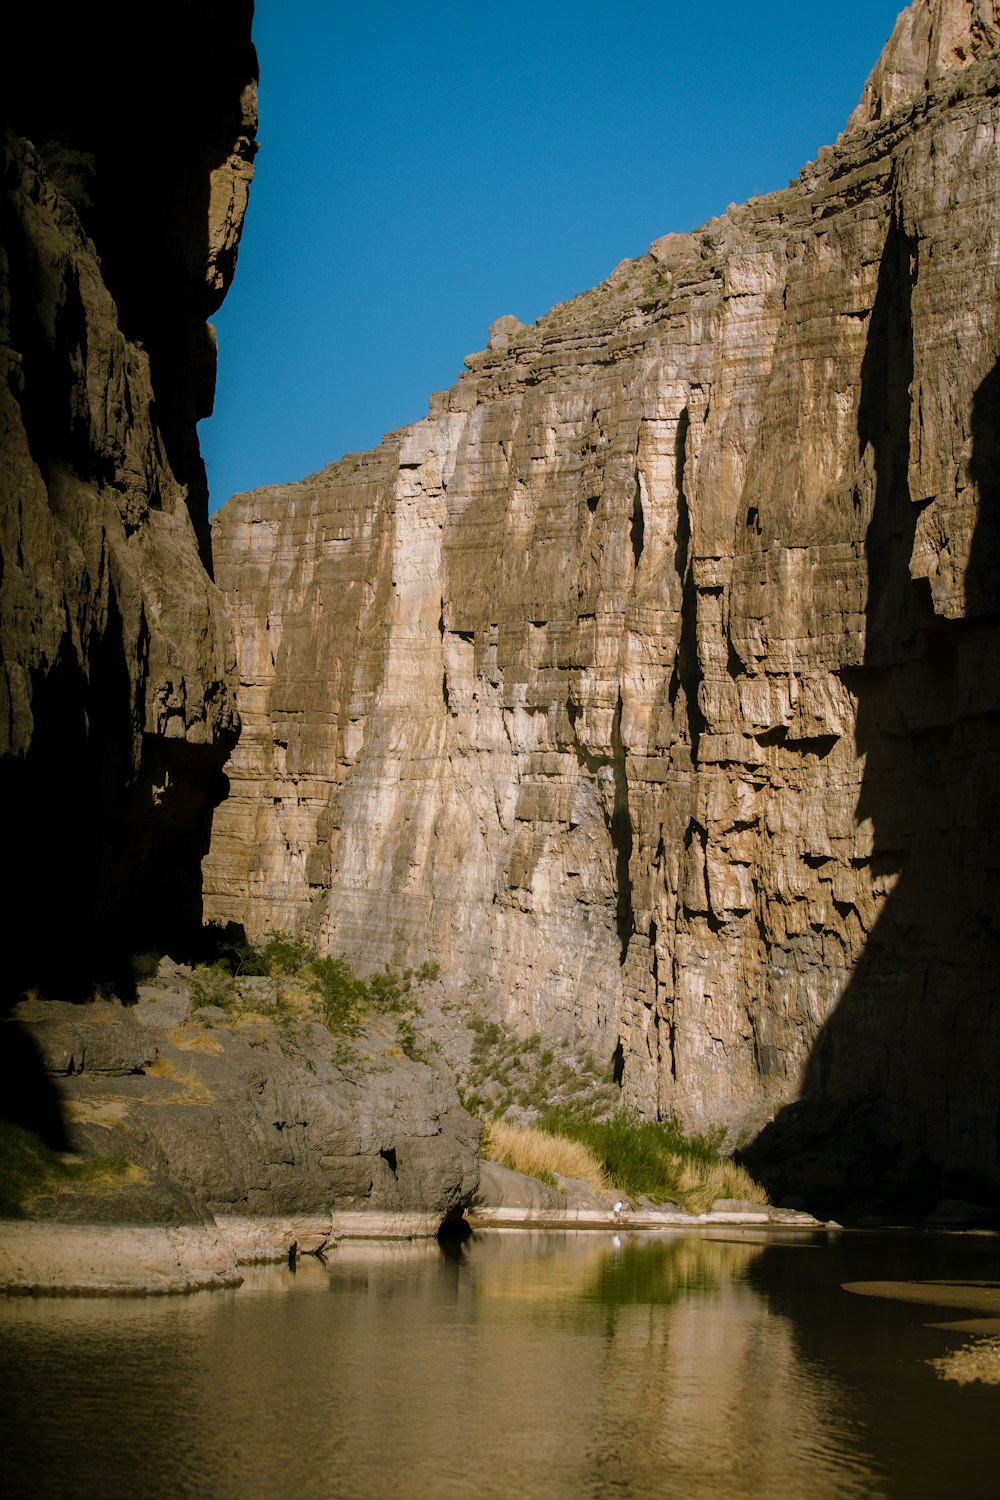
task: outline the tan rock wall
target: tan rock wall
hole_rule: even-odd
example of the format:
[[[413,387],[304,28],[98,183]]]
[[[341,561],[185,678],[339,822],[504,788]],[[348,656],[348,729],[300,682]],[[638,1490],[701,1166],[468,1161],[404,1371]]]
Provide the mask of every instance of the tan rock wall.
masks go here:
[[[694,236],[668,236],[592,291],[526,329],[505,326],[421,423],[301,484],[233,498],[214,526],[217,572],[236,619],[244,734],[205,870],[209,913],[261,933],[276,925],[304,930],[365,966],[435,957],[458,979],[498,987],[516,1026],[585,1038],[618,1068],[626,1103],[647,1116],[677,1113],[690,1124],[751,1131],[791,1099],[877,1099],[880,1128],[940,1165],[996,1179],[999,1036],[995,996],[996,713],[998,288],[998,68],[978,30],[983,60],[934,70],[915,42],[921,85],[874,105],[787,190],[733,209]],[[954,6],[913,6],[939,25]]]

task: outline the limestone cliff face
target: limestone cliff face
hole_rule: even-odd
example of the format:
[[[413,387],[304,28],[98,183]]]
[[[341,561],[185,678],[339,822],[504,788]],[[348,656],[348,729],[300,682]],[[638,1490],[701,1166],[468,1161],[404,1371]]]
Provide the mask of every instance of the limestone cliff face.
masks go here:
[[[222,767],[237,735],[232,651],[217,590],[207,574],[207,493],[194,422],[212,409],[215,341],[206,321],[231,280],[252,167],[256,76],[249,0],[222,0],[216,4],[164,8],[150,19],[160,44],[149,56],[124,5],[67,17],[57,30],[41,14],[4,22],[3,106],[10,124],[2,140],[0,219],[0,464],[0,764],[5,840],[5,986],[94,977],[117,948],[129,951],[200,920],[200,858],[207,845],[212,809],[225,791]],[[176,95],[177,119],[165,106]]]
[[[793,1100],[847,1113],[943,1171],[997,1184],[1000,1023],[998,971],[998,398],[1000,394],[1000,75],[992,8],[976,0],[923,0],[905,12],[846,132],[789,189],[732,209],[694,235],[668,235],[597,288],[526,328],[506,318],[425,420],[299,484],[233,498],[214,526],[216,569],[236,623],[244,727],[206,868],[207,911],[260,931],[297,928],[364,964],[436,957],[456,979],[499,986],[515,1025],[584,1037],[616,1065],[627,1104],[643,1113],[751,1131]]]

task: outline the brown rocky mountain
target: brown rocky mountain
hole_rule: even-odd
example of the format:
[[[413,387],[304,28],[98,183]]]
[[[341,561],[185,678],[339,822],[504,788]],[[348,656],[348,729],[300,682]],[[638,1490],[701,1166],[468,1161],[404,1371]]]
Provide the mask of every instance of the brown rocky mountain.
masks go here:
[[[0,26],[0,97],[5,120],[0,201],[0,450],[3,466],[0,490],[0,770],[6,844],[4,991],[55,983],[64,994],[106,972],[116,950],[130,951],[200,923],[200,859],[207,845],[212,809],[226,789],[221,770],[237,734],[232,655],[219,596],[208,575],[207,489],[194,424],[211,410],[215,377],[214,335],[205,321],[219,305],[233,273],[255,150],[257,67],[250,35],[252,0],[154,7],[137,34],[134,7],[117,0],[99,8],[71,7],[54,22],[46,7],[15,7]]]
[[[997,1187],[1000,1086],[998,428],[1000,329],[1000,58],[989,0],[918,0],[904,12],[845,132],[785,190],[731,209],[696,233],[668,235],[593,290],[528,327],[501,318],[452,390],[433,397],[428,418],[308,480],[232,498],[214,525],[215,568],[235,621],[243,728],[205,869],[207,915],[243,922],[253,937],[275,926],[303,932],[364,966],[436,958],[454,981],[497,988],[515,1027],[583,1038],[614,1065],[631,1109],[751,1134],[778,1115],[759,1144],[810,1157],[813,1180],[836,1183],[876,1158],[882,1177],[914,1169],[955,1186]],[[855,1144],[882,1137],[893,1149],[877,1158]]]

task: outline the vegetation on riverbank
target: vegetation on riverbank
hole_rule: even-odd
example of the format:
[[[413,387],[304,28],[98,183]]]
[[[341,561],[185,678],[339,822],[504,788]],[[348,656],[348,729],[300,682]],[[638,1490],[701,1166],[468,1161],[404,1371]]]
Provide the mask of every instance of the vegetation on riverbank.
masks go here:
[[[487,1158],[543,1180],[556,1181],[556,1174],[583,1179],[595,1192],[617,1192],[631,1199],[646,1197],[657,1203],[671,1203],[689,1212],[706,1212],[716,1199],[727,1198],[767,1204],[766,1193],[743,1168],[721,1154],[718,1136],[685,1136],[675,1121],[640,1122],[622,1114],[604,1121],[581,1119],[563,1111],[545,1116],[543,1127],[522,1128],[505,1121],[488,1121],[482,1151]]]
[[[537,1035],[519,1036],[500,1020],[483,1014],[468,1000],[446,1004],[452,1026],[464,1030],[466,1057],[455,1056],[463,1105],[485,1123],[482,1156],[554,1185],[561,1176],[584,1181],[595,1192],[671,1204],[692,1212],[706,1211],[717,1198],[732,1198],[764,1204],[767,1194],[746,1170],[721,1153],[722,1134],[686,1135],[675,1121],[641,1122],[620,1112],[620,1090],[606,1069],[585,1049],[570,1043],[548,1045]],[[218,1007],[233,1025],[261,1016],[287,1026],[303,1020],[322,1020],[349,1059],[351,1041],[370,1019],[391,1019],[400,1051],[415,1061],[430,1061],[428,1052],[441,1047],[411,994],[411,987],[440,977],[436,963],[398,972],[387,967],[363,980],[357,976],[343,956],[319,956],[306,941],[275,931],[259,947],[216,931],[211,963],[197,965],[189,982],[192,1018],[206,1007]],[[454,1037],[444,1045],[449,1056],[453,1049]]]
[[[51,1150],[31,1130],[7,1121],[0,1121],[0,1218],[24,1218],[33,1200],[75,1190],[98,1191],[112,1189],[127,1181],[136,1169],[123,1157],[78,1159]]]

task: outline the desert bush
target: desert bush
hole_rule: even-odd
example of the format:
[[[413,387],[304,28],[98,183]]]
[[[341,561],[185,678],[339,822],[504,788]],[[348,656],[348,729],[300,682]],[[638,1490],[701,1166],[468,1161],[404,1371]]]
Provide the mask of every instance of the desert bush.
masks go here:
[[[270,935],[260,951],[264,973],[272,977],[292,975],[299,973],[317,957],[304,938],[293,938],[279,931]]]
[[[384,1012],[392,1012],[401,1009],[406,995],[409,991],[413,972],[407,969],[399,973],[387,965],[362,982],[368,1004],[374,1009]]]
[[[366,992],[364,984],[354,976],[346,960],[342,956],[328,957],[313,960],[310,971],[318,993],[324,1021],[331,1031],[350,1034],[357,1031],[365,1008]]]
[[[162,952],[158,950],[151,950],[138,953],[132,955],[130,962],[132,976],[136,985],[148,983],[157,978]]]
[[[74,146],[65,133],[38,141],[38,149],[47,177],[53,185],[73,206],[81,214],[92,207],[92,193],[97,173],[97,164],[94,154]]]
[[[344,955],[318,957],[306,939],[275,930],[258,948],[246,941],[241,929],[233,925],[205,931],[215,961],[197,968],[190,982],[189,1012],[206,1005],[220,1006],[231,1017],[246,1017],[250,1010],[261,1011],[286,1029],[297,1022],[320,1018],[340,1044],[357,1034],[367,1012],[401,1017],[396,1023],[401,1050],[416,1060],[427,1060],[411,1017],[403,1015],[412,981],[431,981],[439,976],[439,965],[425,962],[416,970],[395,971],[387,965],[365,980],[355,975]],[[283,982],[276,1007],[262,1007],[260,997],[241,994],[239,979],[264,976]]]
[[[189,980],[189,1013],[202,1007],[215,1006],[228,1013],[236,1007],[238,1000],[235,979],[223,961],[219,960],[210,966],[198,966]]]
[[[467,1074],[462,1080],[464,1105],[483,1119],[498,1118],[511,1111],[521,1115],[521,1123],[545,1124],[540,1117],[555,1101],[572,1110],[574,1119],[606,1118],[618,1108],[620,1092],[590,1053],[578,1046],[542,1047],[540,1035],[519,1036],[503,1024],[472,1013],[467,1022],[474,1035]]]

